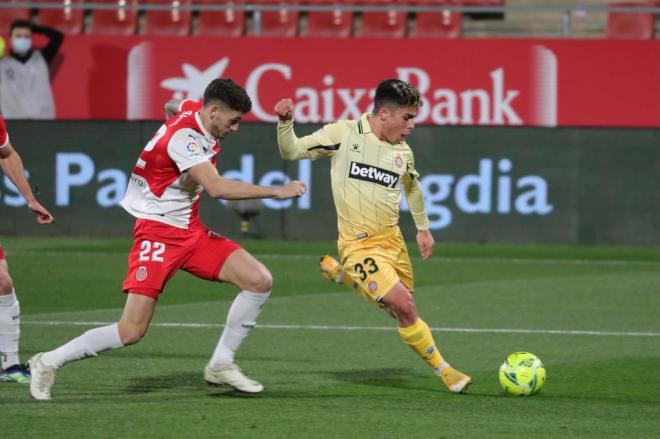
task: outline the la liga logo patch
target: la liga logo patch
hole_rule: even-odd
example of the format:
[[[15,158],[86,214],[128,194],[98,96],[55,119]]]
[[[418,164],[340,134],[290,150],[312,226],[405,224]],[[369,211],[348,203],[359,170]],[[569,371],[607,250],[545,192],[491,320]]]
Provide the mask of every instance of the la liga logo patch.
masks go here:
[[[189,140],[186,145],[186,150],[189,152],[191,156],[194,155],[199,155],[201,152],[201,148],[197,143],[195,140]]]

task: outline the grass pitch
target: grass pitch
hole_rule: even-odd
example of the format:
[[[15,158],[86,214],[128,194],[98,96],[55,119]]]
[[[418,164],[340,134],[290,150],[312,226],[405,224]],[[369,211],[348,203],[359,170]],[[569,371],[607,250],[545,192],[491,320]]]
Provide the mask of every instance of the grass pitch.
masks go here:
[[[0,384],[3,438],[36,437],[63,438],[404,438],[654,438],[660,436],[660,252],[654,249],[575,247],[529,247],[438,244],[435,257],[427,262],[413,256],[417,284],[415,293],[420,314],[432,327],[441,351],[450,362],[472,375],[474,382],[467,395],[449,395],[430,369],[400,341],[393,320],[344,289],[321,279],[316,264],[321,253],[335,253],[334,243],[258,242],[243,243],[271,269],[275,280],[274,292],[255,329],[239,353],[238,362],[248,374],[263,382],[267,390],[259,396],[247,396],[203,383],[202,370],[215,345],[235,291],[232,287],[200,281],[185,273],[177,274],[161,297],[154,323],[145,339],[138,345],[65,366],[58,372],[51,402],[35,402],[24,385]],[[68,238],[34,239],[1,237],[22,306],[21,358],[56,347],[92,327],[118,319],[125,296],[120,292],[130,241]],[[543,391],[532,397],[507,397],[498,385],[497,370],[508,353],[520,350],[533,352],[543,360],[549,375]]]

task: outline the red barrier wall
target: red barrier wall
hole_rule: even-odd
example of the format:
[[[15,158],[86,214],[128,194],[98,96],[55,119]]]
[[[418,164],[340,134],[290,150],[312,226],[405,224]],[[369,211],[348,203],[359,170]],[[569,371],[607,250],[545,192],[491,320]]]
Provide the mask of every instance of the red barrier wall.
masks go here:
[[[159,119],[163,117],[163,103],[172,97],[199,98],[206,84],[213,78],[227,76],[244,85],[253,99],[254,110],[246,120],[274,121],[272,107],[280,97],[293,97],[298,103],[296,118],[299,122],[316,122],[356,116],[370,107],[372,88],[382,79],[395,76],[418,84],[426,99],[418,123],[448,125],[609,126],[632,127],[660,127],[660,41],[552,40],[438,40],[286,39],[255,38],[221,39],[197,37],[129,37],[67,36],[62,49],[62,58],[53,79],[58,119]]]

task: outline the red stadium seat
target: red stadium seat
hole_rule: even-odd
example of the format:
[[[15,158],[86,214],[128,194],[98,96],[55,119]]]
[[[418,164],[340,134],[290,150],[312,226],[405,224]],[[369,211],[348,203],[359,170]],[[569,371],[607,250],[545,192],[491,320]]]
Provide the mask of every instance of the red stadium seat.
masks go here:
[[[295,10],[288,10],[283,8],[275,11],[261,11],[260,35],[266,37],[295,37],[298,33],[298,25],[299,11]],[[265,5],[276,5],[289,6],[298,4],[298,1],[270,0],[255,0],[250,3]]]
[[[411,33],[410,37],[433,38],[460,38],[462,35],[462,14],[458,12],[453,12],[449,10],[438,12],[417,12],[415,16],[415,25]],[[411,2],[417,6],[459,6],[461,1],[441,0],[415,0]]]
[[[191,0],[142,0],[142,4],[161,4],[170,6],[169,10],[146,10],[144,27],[142,31],[143,35],[172,36],[187,36],[191,33],[192,14],[190,10],[181,10],[180,5],[191,5]]]
[[[362,15],[362,20],[361,25],[356,31],[356,36],[360,37],[377,38],[400,38],[406,36],[407,24],[407,13],[401,11],[391,10],[382,12],[378,11],[364,11]],[[399,5],[402,3],[391,0],[358,0],[357,4],[368,6],[392,6]]]
[[[197,35],[227,37],[239,37],[243,35],[245,23],[245,11],[241,9],[235,9],[231,9],[219,10],[215,11],[207,10],[201,10],[199,14],[199,19]],[[232,5],[244,3],[244,0],[193,0],[197,4],[223,4]]]
[[[83,29],[84,15],[82,9],[73,9],[69,5],[82,3],[82,0],[40,0],[40,3],[49,3],[58,4],[64,7],[57,9],[40,9],[38,13],[38,24],[55,28],[66,34],[81,34]]]
[[[0,33],[4,35],[9,34],[9,30],[12,22],[19,19],[26,20],[30,20],[30,8],[22,6],[27,3],[27,0],[9,0],[8,3],[15,3],[17,8],[6,8],[0,9]]]
[[[93,0],[94,3],[103,4],[115,4],[119,8],[112,10],[103,10],[97,9],[92,11],[90,26],[87,33],[99,35],[112,35],[127,36],[136,34],[137,22],[137,10],[129,7],[137,4],[135,0]]]
[[[654,29],[655,17],[653,13],[615,12],[610,12],[608,16],[606,34],[606,38],[613,39],[654,39]],[[641,6],[652,7],[653,3],[610,3],[610,6],[630,7]]]
[[[353,13],[350,11],[337,9],[332,11],[309,11],[308,14],[307,26],[305,30],[301,32],[301,36],[310,37],[320,37],[343,38],[350,37],[352,33],[352,27]],[[311,5],[321,5],[325,6],[342,5],[344,6],[352,4],[350,1],[332,0],[307,0],[304,4]]]

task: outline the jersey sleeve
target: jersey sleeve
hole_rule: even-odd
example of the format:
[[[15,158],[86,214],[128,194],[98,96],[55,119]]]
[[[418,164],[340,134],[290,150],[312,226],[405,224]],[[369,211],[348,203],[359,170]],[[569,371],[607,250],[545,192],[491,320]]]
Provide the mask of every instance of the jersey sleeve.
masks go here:
[[[183,172],[195,165],[209,161],[204,153],[202,144],[198,133],[191,129],[181,129],[172,136],[167,146],[167,152],[170,158],[174,161],[180,172]]]
[[[417,230],[428,230],[430,226],[427,214],[425,210],[424,197],[419,178],[419,174],[415,167],[414,157],[411,149],[409,147],[406,156],[406,170],[403,176],[403,185],[407,202]]]
[[[4,119],[0,116],[0,148],[7,146],[9,142],[9,138]]]
[[[193,112],[201,110],[202,106],[202,102],[188,99],[186,99],[181,102],[179,106],[179,112],[188,111],[193,111]]]
[[[330,157],[339,149],[346,126],[345,122],[341,121],[328,124],[310,135],[299,138],[295,135],[293,128],[293,120],[283,121],[278,122],[278,144],[282,158],[289,160],[314,159],[321,157]]]

